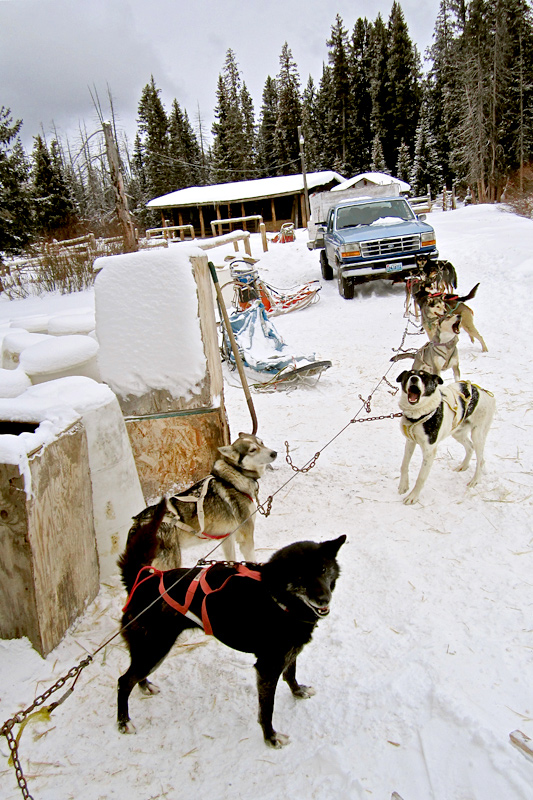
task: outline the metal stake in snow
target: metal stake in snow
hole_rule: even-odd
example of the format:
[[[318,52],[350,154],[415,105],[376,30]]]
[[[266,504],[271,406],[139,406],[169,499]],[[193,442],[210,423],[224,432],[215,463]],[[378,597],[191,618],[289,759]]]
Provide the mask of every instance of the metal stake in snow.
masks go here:
[[[226,309],[215,266],[212,262],[208,262],[208,264],[215,287],[219,306],[228,335],[238,371],[252,420],[252,435],[257,434],[258,424],[257,417],[251,396],[242,361],[234,336]]]

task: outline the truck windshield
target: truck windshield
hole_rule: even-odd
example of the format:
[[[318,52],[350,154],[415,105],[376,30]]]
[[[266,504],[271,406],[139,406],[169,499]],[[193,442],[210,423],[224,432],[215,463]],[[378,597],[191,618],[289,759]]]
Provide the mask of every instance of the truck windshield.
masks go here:
[[[373,225],[386,225],[399,223],[414,220],[415,216],[405,199],[400,198],[396,199],[377,202],[356,204],[352,206],[341,207],[337,211],[337,230],[354,227]]]

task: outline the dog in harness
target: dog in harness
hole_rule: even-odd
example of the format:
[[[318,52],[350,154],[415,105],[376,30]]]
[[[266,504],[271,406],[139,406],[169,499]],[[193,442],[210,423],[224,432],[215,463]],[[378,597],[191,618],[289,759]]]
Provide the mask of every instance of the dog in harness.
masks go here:
[[[418,443],[422,451],[422,464],[414,487],[404,500],[404,504],[412,504],[417,501],[431,469],[440,442],[450,435],[464,446],[465,452],[464,461],[455,469],[462,472],[468,468],[472,454],[476,453],[476,470],[468,485],[469,489],[477,485],[483,465],[484,447],[495,409],[494,397],[489,391],[467,381],[453,383],[441,389],[443,382],[440,376],[422,371],[411,370],[402,372],[397,379],[402,389],[399,404],[402,413],[401,428],[406,440],[398,490],[401,495],[409,490],[409,463]]]
[[[433,338],[434,333],[440,319],[446,314],[458,314],[460,318],[460,326],[469,336],[472,343],[476,340],[480,342],[483,353],[488,351],[485,341],[474,324],[474,311],[465,303],[474,298],[479,286],[478,282],[466,296],[460,296],[443,292],[436,292],[420,294],[417,298],[421,312],[422,325],[429,338]]]
[[[239,544],[244,560],[255,561],[254,534],[255,513],[258,500],[258,482],[267,466],[276,458],[277,453],[265,446],[261,439],[251,434],[240,433],[238,438],[230,445],[218,448],[219,455],[209,475],[182,493],[162,498],[158,504],[150,506],[136,516],[128,535],[128,546],[133,541],[141,541],[144,552],[143,565],[150,565],[163,570],[181,567],[181,549],[198,542],[198,538],[221,541],[225,559],[235,561],[235,539]]]
[[[390,361],[396,361],[406,358],[413,358],[413,370],[424,370],[428,373],[438,375],[448,369],[452,369],[455,381],[460,379],[459,360],[457,348],[460,319],[459,315],[451,314],[444,314],[438,321],[432,339],[416,352],[399,353],[392,357]]]
[[[146,695],[155,694],[159,690],[146,679],[166,656],[180,634],[187,629],[199,627],[232,649],[255,654],[259,705],[259,719],[265,742],[276,749],[288,743],[288,736],[275,731],[271,722],[278,679],[282,676],[296,698],[309,698],[315,690],[296,682],[296,657],[310,638],[319,619],[329,614],[332,593],[340,571],[336,558],[338,551],[347,538],[343,535],[334,540],[318,543],[307,541],[294,543],[276,552],[266,564],[229,564],[222,562],[203,568],[159,570],[141,565],[144,554],[138,542],[128,545],[120,560],[123,581],[129,594],[122,620],[122,634],[128,646],[131,658],[130,667],[118,680],[118,728],[121,733],[134,733],[135,729],[129,718],[129,695],[137,684]]]

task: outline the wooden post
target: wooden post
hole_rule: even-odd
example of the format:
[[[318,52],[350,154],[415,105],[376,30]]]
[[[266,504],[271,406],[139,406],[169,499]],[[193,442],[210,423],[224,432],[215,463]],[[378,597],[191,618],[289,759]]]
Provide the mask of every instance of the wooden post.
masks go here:
[[[244,237],[244,248],[247,255],[251,257],[252,256],[251,249],[250,241],[250,237],[249,235]]]
[[[205,226],[202,206],[198,206],[200,222],[201,237],[205,239]]]
[[[301,217],[302,215],[302,227],[306,228],[308,223],[308,219],[306,215],[305,199],[304,195],[300,195]]]
[[[443,191],[442,210],[445,211],[447,210],[447,190],[445,185],[443,188]]]
[[[302,212],[302,218],[308,219],[310,216],[310,209],[306,171],[306,164],[304,150],[304,138],[303,138],[301,126],[298,126],[298,133],[300,152],[301,163],[303,182],[305,206],[305,214]]]
[[[125,192],[123,178],[120,168],[118,151],[113,136],[111,122],[103,122],[103,129],[112,185],[114,190],[115,200],[115,207],[119,222],[122,228],[124,243],[124,250],[127,252],[133,252],[138,250],[133,224],[130,216],[127,198]]]
[[[274,198],[271,198],[271,210],[273,229],[275,230],[277,223],[275,209],[275,203]]]
[[[179,210],[178,213],[178,223],[180,227],[184,224],[183,221],[183,216],[181,210]],[[183,230],[181,230],[180,233],[180,240],[184,240],[185,235]]]
[[[263,251],[266,252],[268,251],[268,243],[266,235],[266,225],[262,221],[259,226],[262,241]]]

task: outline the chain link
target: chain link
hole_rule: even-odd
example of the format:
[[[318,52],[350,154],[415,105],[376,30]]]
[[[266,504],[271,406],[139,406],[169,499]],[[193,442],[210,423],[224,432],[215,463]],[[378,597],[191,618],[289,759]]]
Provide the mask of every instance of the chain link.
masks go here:
[[[29,792],[27,782],[22,769],[18,752],[18,744],[12,732],[15,725],[20,724],[37,708],[41,706],[51,695],[64,686],[67,681],[74,678],[74,684],[82,670],[92,662],[93,656],[88,656],[75,666],[66,675],[58,679],[56,683],[36,698],[30,706],[5,722],[0,730],[0,734],[6,737],[11,754],[17,781],[23,796],[27,800],[34,800]],[[48,707],[49,714],[73,693],[73,685],[59,700]]]
[[[291,468],[294,472],[303,473],[307,473],[315,466],[318,459],[321,453],[319,450],[310,461],[306,467],[300,468],[294,465],[290,456],[289,451],[289,443],[285,440],[286,454],[286,462]]]
[[[369,395],[367,399],[363,398],[361,394],[359,394],[359,398],[362,402],[364,406],[366,413],[371,413],[371,403],[372,395]]]
[[[264,516],[266,517],[270,516],[273,499],[273,497],[271,494],[262,505],[257,505],[257,511]],[[266,508],[264,507],[266,503]]]
[[[18,755],[18,746],[15,738],[10,730],[4,732],[8,743],[15,771],[17,782],[24,798],[27,800],[33,800],[33,798],[29,791],[26,779],[23,772]]]
[[[401,411],[396,413],[392,413],[384,415],[362,418],[354,418],[350,420],[350,423],[362,423],[370,421],[374,421],[388,419],[392,419],[403,416]]]

